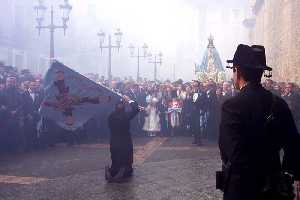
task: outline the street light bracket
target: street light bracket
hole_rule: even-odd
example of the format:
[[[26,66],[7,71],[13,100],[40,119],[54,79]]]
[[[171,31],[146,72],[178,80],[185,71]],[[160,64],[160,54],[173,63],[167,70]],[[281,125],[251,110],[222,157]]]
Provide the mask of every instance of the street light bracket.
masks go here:
[[[72,9],[72,6],[70,5],[68,0],[64,0],[64,4],[63,4],[59,6],[63,13],[62,19],[64,24],[65,23],[68,21],[69,21],[69,16]]]
[[[114,34],[116,38],[117,47],[118,45],[120,47],[122,39],[123,33],[119,30],[121,29],[117,29],[117,32]]]
[[[133,57],[135,52],[135,48],[133,44],[130,44],[128,48],[129,48],[130,53],[131,57]]]
[[[59,6],[60,8],[63,12],[62,21],[62,25],[60,26],[55,25],[54,22],[54,14],[53,7],[51,7],[51,21],[49,25],[45,26],[43,24],[45,12],[46,12],[47,8],[44,4],[44,1],[42,0],[38,0],[38,5],[33,7],[36,10],[37,16],[36,18],[37,24],[36,28],[38,29],[39,36],[42,29],[49,29],[50,33],[50,59],[52,63],[54,56],[54,33],[56,29],[63,29],[64,31],[64,36],[66,33],[67,27],[68,29],[67,23],[69,20],[69,16],[72,9],[72,6],[70,5],[68,0],[64,0],[64,4]]]

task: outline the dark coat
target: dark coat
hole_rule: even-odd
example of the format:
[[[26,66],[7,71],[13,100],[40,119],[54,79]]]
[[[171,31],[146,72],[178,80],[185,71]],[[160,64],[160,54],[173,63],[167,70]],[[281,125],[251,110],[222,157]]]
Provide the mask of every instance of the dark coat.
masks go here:
[[[132,109],[130,111],[126,112],[119,112],[115,111],[111,113],[108,119],[109,126],[111,133],[110,144],[114,147],[120,147],[127,146],[126,142],[130,140],[131,142],[130,127],[130,120],[134,118],[138,113],[139,112],[137,103],[134,102],[130,104]]]
[[[218,123],[217,125],[218,109],[218,101],[215,89],[210,89],[212,90],[207,91],[207,107],[208,115],[206,131],[207,136],[209,140],[213,141],[217,141],[217,137],[218,133],[217,134],[218,128],[217,130]]]
[[[29,96],[30,104],[32,104],[32,109],[33,107],[32,114],[33,112],[34,121],[36,121],[36,122],[40,120],[40,116],[39,111],[41,105],[44,99],[44,94],[43,90],[42,90],[35,92],[34,96],[35,94],[34,100],[30,95],[29,93]]]
[[[133,147],[132,140],[130,132],[130,120],[134,118],[138,113],[139,112],[138,105],[136,102],[134,102],[130,104],[132,109],[131,110],[127,112],[123,112],[113,111],[110,115],[108,119],[108,123],[110,130],[111,133],[110,138],[110,147],[112,163],[112,168],[117,169],[118,169],[123,166],[131,166],[133,162]]]
[[[2,125],[6,124],[4,122],[4,120],[7,116],[6,107],[4,95],[3,91],[0,91],[0,123],[0,127],[2,127],[1,125]]]
[[[22,92],[17,88],[15,87],[10,87],[12,88],[7,88],[4,90],[3,91],[3,102],[6,107],[8,111],[16,111],[18,115],[19,114],[24,114],[25,110],[26,110],[26,106],[24,106],[25,101],[24,100],[24,96]]]
[[[147,106],[146,98],[147,94],[144,90],[139,90],[139,92],[137,94],[137,100],[138,104],[144,107]]]
[[[191,118],[191,127],[193,134],[194,134],[198,135],[202,133],[200,133],[200,116],[205,114],[207,107],[207,100],[208,100],[206,95],[205,92],[201,91],[198,91],[193,94],[197,93],[198,94],[198,98],[197,99],[193,99],[192,103],[193,109],[192,107]]]
[[[182,115],[183,121],[183,125],[184,123],[185,128],[189,125],[191,125],[192,116],[193,108],[194,110],[193,101],[192,95],[188,94],[186,98],[183,102]]]
[[[234,200],[238,199],[249,200],[258,199],[257,196],[260,192],[264,184],[265,176],[281,171],[281,166],[285,170],[293,174],[298,180],[300,177],[300,159],[299,155],[300,149],[300,137],[297,131],[291,112],[283,99],[276,97],[273,113],[276,118],[271,125],[270,131],[266,131],[264,127],[268,115],[270,116],[273,99],[272,93],[266,90],[260,84],[249,84],[241,90],[241,92],[234,97],[225,101],[222,107],[219,141],[219,145],[222,161],[226,164],[230,159],[232,163],[230,176],[227,189],[224,193],[224,199]],[[279,150],[284,149],[283,165],[281,165]]]
[[[24,130],[25,118],[29,113],[30,108],[26,105],[26,101],[27,103],[26,97],[18,88],[14,87],[10,87],[3,90],[2,102],[3,106],[1,110],[5,113],[5,118],[1,119],[5,124],[5,128],[4,135],[2,141],[4,145],[4,149],[10,151],[24,148],[25,144]],[[17,112],[13,115],[12,112]]]
[[[3,150],[3,146],[5,141],[5,138],[7,134],[7,123],[6,119],[7,119],[9,115],[6,109],[5,104],[4,96],[3,91],[0,91],[0,151]]]
[[[194,101],[193,99],[193,115],[198,116],[200,116],[200,114],[206,112],[207,109],[208,99],[205,93],[206,92],[201,91],[198,91],[194,93],[198,93],[198,98]]]
[[[31,98],[33,105],[35,111],[38,111],[40,107],[42,102],[43,102],[44,96],[44,94],[42,90],[35,93],[35,97],[33,100],[31,96],[30,100]]]

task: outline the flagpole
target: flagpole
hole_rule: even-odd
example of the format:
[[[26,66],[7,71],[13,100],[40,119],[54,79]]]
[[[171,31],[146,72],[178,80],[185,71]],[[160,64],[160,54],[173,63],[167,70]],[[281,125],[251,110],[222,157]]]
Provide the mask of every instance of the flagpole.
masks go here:
[[[108,43],[108,79],[110,83],[112,80],[112,75],[111,66],[112,68],[111,64],[112,60],[111,62],[112,58],[112,48],[111,39],[111,35],[109,35],[108,40],[109,40]]]

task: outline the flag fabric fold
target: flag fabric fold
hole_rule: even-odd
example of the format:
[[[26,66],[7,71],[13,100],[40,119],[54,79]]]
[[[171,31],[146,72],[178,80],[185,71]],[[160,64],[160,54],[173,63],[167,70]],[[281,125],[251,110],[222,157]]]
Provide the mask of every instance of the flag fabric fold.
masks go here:
[[[45,96],[42,104],[40,108],[40,113],[42,117],[52,120],[64,129],[73,131],[81,127],[89,120],[99,113],[106,116],[111,112],[115,104],[121,99],[121,95],[112,91],[104,86],[93,81],[69,68],[58,61],[54,61],[45,76],[43,85],[44,87],[44,92]]]

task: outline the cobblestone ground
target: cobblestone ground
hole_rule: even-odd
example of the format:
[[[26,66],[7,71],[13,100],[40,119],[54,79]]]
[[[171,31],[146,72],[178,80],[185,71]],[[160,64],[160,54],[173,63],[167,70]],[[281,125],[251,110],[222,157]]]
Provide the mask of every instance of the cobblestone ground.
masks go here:
[[[135,173],[133,178],[125,183],[114,183],[107,184],[104,179],[104,168],[105,164],[109,163],[109,150],[107,144],[92,144],[80,145],[69,147],[60,146],[42,151],[18,155],[2,156],[0,162],[0,199],[5,200],[120,200],[202,200],[211,199],[216,200],[221,199],[221,193],[215,190],[215,171],[220,169],[220,162],[218,150],[216,146],[207,144],[201,147],[192,146],[192,138],[184,137],[176,137],[172,138],[135,138]]]

